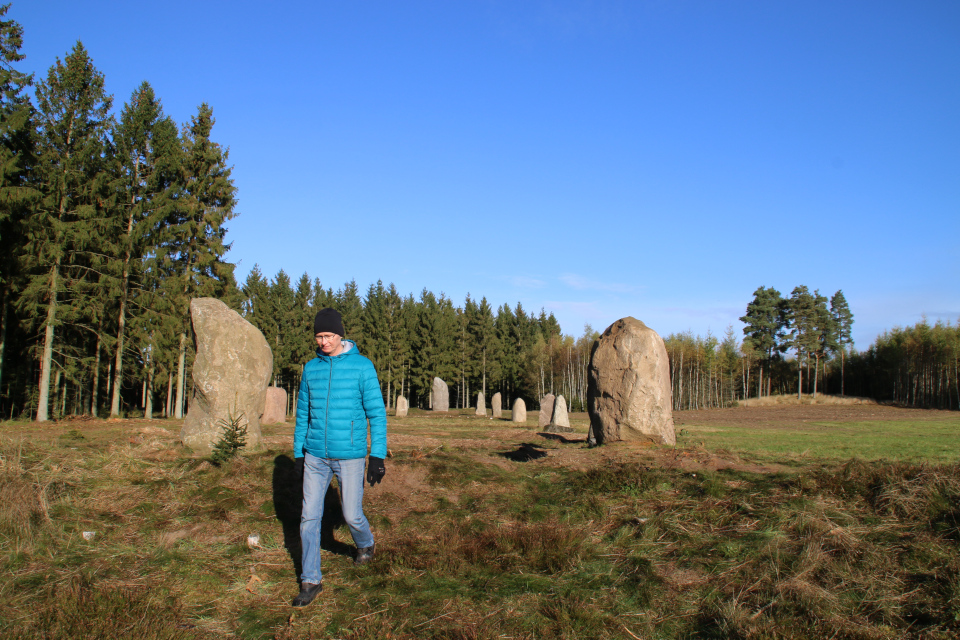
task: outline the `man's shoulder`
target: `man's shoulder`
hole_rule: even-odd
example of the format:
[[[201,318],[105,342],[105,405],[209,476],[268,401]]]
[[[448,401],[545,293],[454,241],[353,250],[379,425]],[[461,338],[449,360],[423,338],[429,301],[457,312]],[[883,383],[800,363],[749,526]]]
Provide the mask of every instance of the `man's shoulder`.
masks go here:
[[[350,364],[352,368],[359,369],[374,368],[372,361],[367,357],[357,351],[351,354],[351,357],[346,359]]]

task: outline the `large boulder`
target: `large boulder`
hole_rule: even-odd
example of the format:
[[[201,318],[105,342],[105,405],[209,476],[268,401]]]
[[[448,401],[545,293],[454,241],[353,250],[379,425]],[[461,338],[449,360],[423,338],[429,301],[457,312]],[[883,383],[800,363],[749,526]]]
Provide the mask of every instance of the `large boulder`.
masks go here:
[[[626,317],[617,321],[607,328],[593,346],[588,372],[588,408],[591,426],[590,440],[599,444],[616,441],[648,439],[661,444],[675,444],[676,440],[672,415],[672,399],[667,352],[662,338],[642,322],[632,317]]]
[[[513,405],[512,412],[512,422],[517,423],[525,423],[527,419],[527,413],[525,403],[522,398],[516,398]]]
[[[538,428],[543,428],[549,425],[552,417],[555,402],[555,398],[554,394],[547,394],[540,400],[540,409],[538,419]]]
[[[567,433],[575,431],[570,425],[566,402],[564,396],[561,395],[556,397],[550,422],[546,428],[546,432],[551,433]]]
[[[286,412],[288,397],[286,390],[272,386],[267,388],[266,393],[265,406],[263,416],[260,421],[262,425],[272,424],[286,421]]]
[[[447,384],[439,377],[435,377],[432,384],[432,402],[433,400],[432,411],[438,411],[445,412],[449,411],[449,392]]]
[[[209,455],[222,434],[224,424],[231,419],[241,418],[247,425],[246,445],[248,449],[259,448],[261,441],[261,418],[264,412],[267,386],[273,371],[273,357],[269,345],[259,330],[222,302],[213,298],[194,298],[190,304],[191,319],[195,337],[196,355],[192,369],[193,384],[188,410],[181,433],[181,442],[195,451]]]
[[[475,415],[480,416],[486,416],[486,406],[484,393],[482,391],[478,393],[477,400]]]
[[[493,395],[491,402],[492,410],[492,418],[502,418],[502,397],[500,392],[498,392]]]
[[[396,400],[395,409],[395,413],[396,417],[406,417],[408,413],[408,403],[407,399],[403,396],[398,396]]]

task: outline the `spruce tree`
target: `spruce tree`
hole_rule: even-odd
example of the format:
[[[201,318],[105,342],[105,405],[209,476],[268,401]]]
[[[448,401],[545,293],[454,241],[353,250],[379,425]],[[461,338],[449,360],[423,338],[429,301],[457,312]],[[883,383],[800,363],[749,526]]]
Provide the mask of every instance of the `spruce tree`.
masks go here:
[[[0,381],[1,383],[11,320],[9,312],[15,291],[15,281],[19,272],[18,249],[23,243],[22,226],[30,204],[38,195],[29,182],[29,169],[34,163],[34,139],[30,102],[23,90],[32,83],[32,76],[15,70],[14,64],[25,59],[20,52],[22,45],[22,27],[13,20],[0,20]],[[0,6],[0,19],[7,14],[10,4]]]
[[[227,298],[240,307],[240,295],[233,276],[233,265],[222,260],[230,245],[225,242],[226,222],[235,217],[235,187],[231,176],[232,168],[227,164],[230,153],[210,138],[215,121],[212,109],[204,102],[184,130],[182,138],[183,157],[180,165],[180,190],[177,197],[177,205],[164,228],[163,237],[158,247],[165,268],[176,283],[176,303],[180,325],[178,344],[176,400],[173,417],[182,418],[185,402],[186,364],[189,331],[189,302],[194,297],[210,297]]]
[[[24,263],[28,274],[21,302],[30,309],[30,315],[38,314],[43,317],[43,339],[37,413],[37,421],[47,421],[55,328],[65,319],[58,306],[69,285],[83,278],[76,270],[100,238],[94,225],[103,177],[105,136],[108,128],[111,99],[104,91],[104,76],[97,71],[82,44],[78,42],[63,62],[57,60],[36,88],[38,133],[36,174],[42,197],[26,223]]]
[[[133,94],[129,103],[125,104],[113,133],[115,168],[114,192],[117,215],[111,237],[114,241],[111,264],[116,281],[117,327],[114,360],[114,376],[118,383],[113,386],[110,416],[118,416],[120,412],[120,392],[122,385],[126,325],[134,289],[145,295],[149,290],[140,281],[144,269],[143,258],[154,252],[153,244],[159,240],[156,231],[163,221],[170,216],[175,205],[178,187],[177,178],[182,158],[176,124],[168,117],[164,116],[162,106],[149,83],[143,82]],[[141,309],[150,309],[152,301],[142,294]]]

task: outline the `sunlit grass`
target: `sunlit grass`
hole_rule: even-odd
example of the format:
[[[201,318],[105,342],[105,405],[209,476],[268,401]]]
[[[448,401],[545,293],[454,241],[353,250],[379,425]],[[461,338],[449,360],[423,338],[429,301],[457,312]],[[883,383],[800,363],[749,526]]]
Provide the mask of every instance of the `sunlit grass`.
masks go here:
[[[587,450],[583,442],[537,439],[535,412],[524,426],[466,416],[414,416],[390,422],[395,439],[384,485],[368,491],[366,505],[377,536],[378,554],[371,564],[355,568],[347,529],[335,528],[323,554],[325,589],[314,606],[298,611],[288,605],[298,589],[295,568],[298,503],[289,452],[292,424],[264,428],[268,448],[215,467],[178,445],[179,422],[0,424],[0,636],[18,638],[310,638],[728,638],[955,638],[960,632],[960,453],[956,421],[780,424],[759,428],[685,426],[676,452],[729,451],[728,459],[789,460],[782,473],[659,467],[675,450],[609,447]],[[548,455],[523,463],[504,456],[522,442],[535,443]],[[952,446],[954,455],[920,461],[922,455]],[[585,433],[585,415],[575,414],[575,427]],[[247,546],[251,533],[259,534],[259,546]]]

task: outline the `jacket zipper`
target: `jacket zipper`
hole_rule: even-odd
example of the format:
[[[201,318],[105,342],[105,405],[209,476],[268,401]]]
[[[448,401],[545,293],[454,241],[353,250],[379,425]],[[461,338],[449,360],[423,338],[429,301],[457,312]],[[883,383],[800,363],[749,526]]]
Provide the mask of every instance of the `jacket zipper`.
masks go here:
[[[325,408],[324,433],[325,445],[324,449],[325,457],[329,457],[328,439],[329,425],[329,415],[330,393],[332,386],[332,379],[333,359],[329,357],[330,369],[328,377],[328,387]]]

